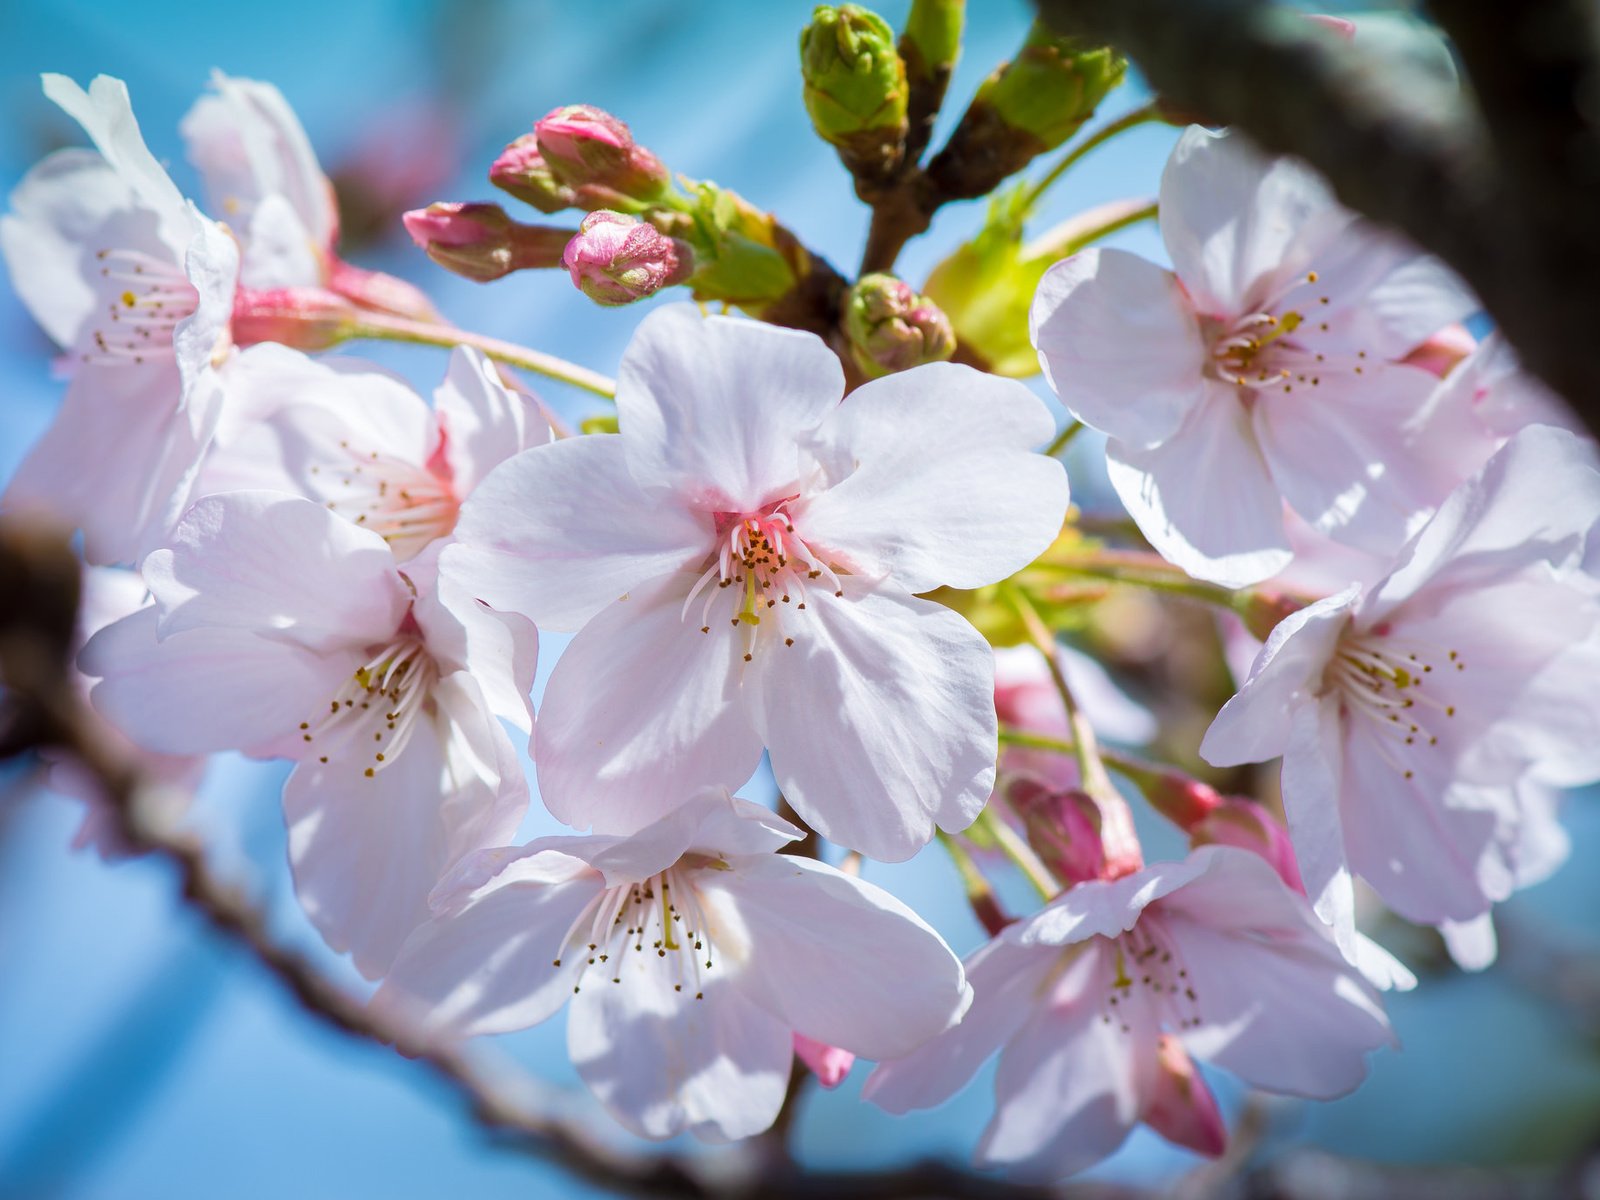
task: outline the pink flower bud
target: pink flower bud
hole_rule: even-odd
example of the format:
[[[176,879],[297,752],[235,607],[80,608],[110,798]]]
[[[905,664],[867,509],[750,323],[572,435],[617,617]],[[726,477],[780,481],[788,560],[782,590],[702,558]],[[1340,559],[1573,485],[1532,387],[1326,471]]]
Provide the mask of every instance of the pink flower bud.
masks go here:
[[[822,1086],[828,1089],[838,1086],[850,1071],[855,1060],[854,1054],[823,1042],[819,1042],[796,1032],[793,1038],[795,1055],[813,1072]]]
[[[602,305],[622,305],[651,295],[664,287],[684,281],[693,271],[693,257],[688,245],[660,233],[652,225],[618,213],[603,210],[589,214],[566,247],[562,259],[576,287]]]
[[[635,143],[627,125],[609,113],[589,105],[570,105],[557,108],[534,125],[539,152],[557,179],[575,189],[592,184],[611,191],[625,201],[648,201],[659,197],[669,185],[668,171],[652,153]]]
[[[947,360],[953,353],[957,342],[948,318],[935,304],[892,275],[878,273],[863,277],[846,297],[843,324],[857,365],[870,377],[877,377],[926,363]]]
[[[1261,804],[1239,797],[1224,797],[1207,815],[1188,829],[1193,845],[1220,844],[1248,850],[1266,859],[1288,887],[1305,895],[1305,889],[1288,831],[1272,812]]]
[[[575,206],[577,202],[573,189],[559,179],[544,158],[538,147],[536,135],[530,133],[518,138],[507,146],[491,165],[489,177],[491,183],[542,212],[551,213]]]
[[[355,335],[359,325],[359,311],[345,298],[330,290],[312,287],[254,289],[241,286],[236,290],[230,330],[235,345],[245,346],[261,342],[274,342],[307,352],[326,349]]]
[[[1452,324],[1444,328],[1411,351],[1401,361],[1405,364],[1420,368],[1439,378],[1443,378],[1477,346],[1476,338],[1461,324]]]
[[[1153,807],[1168,819],[1186,831],[1190,830],[1224,802],[1220,794],[1212,787],[1181,772],[1164,770],[1151,773],[1148,778],[1139,778],[1140,790]]]
[[[1080,789],[1059,790],[1032,776],[1023,775],[1012,778],[1006,786],[1005,798],[1022,822],[1028,843],[1057,879],[1067,886],[1077,883],[1105,877],[1106,855],[1101,834],[1101,813],[1094,800]]]
[[[402,219],[410,236],[438,265],[477,282],[489,282],[521,269],[558,266],[571,230],[525,225],[514,222],[497,204],[441,202],[405,213]]]
[[[1144,1121],[1170,1142],[1210,1157],[1217,1157],[1226,1149],[1227,1128],[1211,1092],[1181,1044],[1171,1034],[1162,1034],[1158,1041],[1157,1072],[1154,1092],[1142,1116]]]

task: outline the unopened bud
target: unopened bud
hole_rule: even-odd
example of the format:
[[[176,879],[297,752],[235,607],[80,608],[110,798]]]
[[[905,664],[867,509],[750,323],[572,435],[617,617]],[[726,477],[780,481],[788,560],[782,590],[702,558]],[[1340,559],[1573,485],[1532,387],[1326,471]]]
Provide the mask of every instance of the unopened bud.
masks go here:
[[[687,245],[661,233],[654,226],[617,212],[599,211],[587,215],[578,232],[566,246],[562,260],[577,287],[596,302],[605,305],[621,305],[650,296],[664,287],[685,281],[693,270],[693,253]]]
[[[312,287],[295,287],[256,289],[241,286],[236,290],[230,330],[235,345],[246,346],[263,342],[274,342],[307,352],[324,350],[356,336],[360,321],[359,310],[346,298],[328,289]]]
[[[851,173],[879,180],[888,177],[900,163],[907,127],[908,90],[905,66],[896,48],[893,31],[879,15],[854,4],[819,5],[801,35],[800,52],[804,102],[818,134],[836,147]]]
[[[1153,808],[1182,829],[1188,832],[1225,801],[1213,787],[1176,770],[1152,769],[1132,776],[1141,792]]]
[[[1211,1091],[1180,1042],[1171,1034],[1162,1034],[1157,1043],[1157,1068],[1153,1090],[1141,1115],[1144,1122],[1170,1142],[1210,1157],[1221,1156],[1227,1145],[1227,1128]]]
[[[844,327],[856,363],[868,377],[877,377],[931,362],[949,360],[957,344],[949,322],[937,305],[891,274],[871,274],[863,277],[851,290],[845,302]]]
[[[544,158],[539,148],[536,135],[529,132],[507,145],[490,167],[489,180],[495,186],[545,213],[552,213],[576,206],[577,201],[573,189],[559,179]]]
[[[479,282],[489,282],[521,269],[557,267],[562,262],[561,256],[572,230],[519,224],[511,219],[498,205],[487,203],[440,202],[403,214],[403,221],[410,236],[436,263],[457,274]]]
[[[838,1086],[850,1071],[855,1060],[855,1054],[835,1046],[812,1039],[796,1032],[793,1038],[794,1054],[810,1069],[824,1088],[830,1089]]]
[[[1038,779],[1025,775],[1012,778],[1006,786],[1004,798],[1022,822],[1028,843],[1057,879],[1065,886],[1105,877],[1106,856],[1101,834],[1101,817],[1099,808],[1090,796],[1078,789],[1056,789]]]
[[[637,209],[665,195],[671,181],[667,169],[651,152],[634,142],[628,125],[605,111],[589,105],[567,105],[555,109],[535,124],[536,143],[545,163],[556,178],[572,189],[577,204],[595,210],[603,207]]]
[[[1189,828],[1192,845],[1215,844],[1233,846],[1253,852],[1266,860],[1288,887],[1304,895],[1305,889],[1288,831],[1272,812],[1259,803],[1240,797],[1225,797],[1204,817]]]

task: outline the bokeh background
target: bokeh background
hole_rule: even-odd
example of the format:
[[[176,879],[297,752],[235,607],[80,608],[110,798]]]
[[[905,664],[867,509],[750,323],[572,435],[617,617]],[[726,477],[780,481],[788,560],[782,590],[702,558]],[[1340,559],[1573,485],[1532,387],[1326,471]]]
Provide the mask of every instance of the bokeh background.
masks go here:
[[[0,189],[7,192],[36,159],[81,135],[37,90],[40,70],[125,78],[148,141],[187,192],[194,190],[176,126],[214,68],[275,82],[297,110],[342,197],[348,259],[420,282],[456,322],[611,372],[641,310],[593,307],[558,273],[525,273],[483,288],[437,270],[403,236],[397,214],[434,199],[492,199],[484,172],[497,150],[557,103],[592,102],[619,114],[675,171],[724,183],[776,212],[811,246],[845,269],[857,258],[867,222],[830,150],[811,134],[800,100],[795,46],[810,0],[579,4],[540,0],[283,0],[262,5],[0,0]],[[14,766],[0,772],[0,1197],[588,1196],[588,1188],[489,1143],[430,1075],[389,1053],[333,1035],[304,1015],[258,967],[209,935],[177,901],[171,873],[146,862],[110,866],[69,846],[82,811]],[[1432,940],[1388,924],[1375,932],[1427,972],[1422,988],[1389,1004],[1404,1051],[1379,1053],[1364,1088],[1333,1105],[1274,1102],[1249,1114],[1258,1159],[1309,1145],[1343,1156],[1395,1163],[1533,1165],[1576,1161],[1600,1142],[1600,876],[1587,861],[1600,842],[1594,798],[1569,801],[1575,861],[1504,908],[1502,964],[1478,977],[1441,970]],[[794,1131],[798,1153],[819,1165],[884,1166],[926,1153],[965,1154],[989,1114],[989,1072],[940,1110],[901,1120],[859,1102],[860,1069],[836,1092],[807,1094]],[[222,757],[209,774],[197,818],[224,868],[263,896],[283,937],[320,954],[353,987],[355,974],[323,950],[291,899],[276,797],[284,768]],[[50,373],[51,349],[6,285],[0,285],[0,480],[50,419],[61,387]],[[1153,194],[1173,130],[1144,126],[1097,153],[1050,195],[1038,228],[1105,199]],[[948,864],[935,848],[908,864],[866,871],[919,910],[964,954],[982,940]],[[985,73],[1019,44],[1030,16],[1024,0],[976,0],[950,106],[957,112]],[[565,1060],[560,1018],[498,1046],[602,1122]],[[1151,1186],[1182,1176],[1199,1161],[1141,1132],[1096,1175]],[[913,283],[981,221],[981,203],[950,206],[901,259]],[[443,371],[443,351],[351,347],[407,374],[426,395]],[[1092,506],[1098,485],[1097,448],[1085,437],[1071,461],[1076,496]],[[542,395],[569,421],[594,411],[582,395],[551,386]],[[1149,226],[1119,235],[1117,243],[1160,258],[1160,242]],[[1238,1115],[1245,1099],[1233,1081],[1212,1077],[1227,1110]],[[1143,100],[1136,82],[1107,103],[1111,114]],[[1179,850],[1164,830],[1150,829],[1148,855]],[[525,835],[557,831],[536,806]],[[907,7],[898,0],[877,6],[893,22]],[[560,647],[545,639],[541,681]]]

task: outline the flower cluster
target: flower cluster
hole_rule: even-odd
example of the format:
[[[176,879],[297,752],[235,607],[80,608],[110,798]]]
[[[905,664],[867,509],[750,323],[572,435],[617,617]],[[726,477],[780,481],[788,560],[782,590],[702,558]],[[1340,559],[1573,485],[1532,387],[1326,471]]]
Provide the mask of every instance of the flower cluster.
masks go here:
[[[501,1034],[567,1013],[567,1048],[582,1079],[617,1121],[643,1137],[748,1138],[778,1119],[796,1055],[831,1087],[859,1056],[876,1060],[865,1098],[895,1113],[941,1103],[998,1052],[994,1112],[975,1159],[1031,1179],[1054,1179],[1105,1158],[1139,1122],[1204,1155],[1222,1152],[1228,1128],[1197,1061],[1279,1094],[1326,1099],[1358,1086],[1370,1052],[1395,1043],[1380,993],[1416,979],[1356,926],[1357,879],[1407,921],[1438,928],[1463,966],[1493,958],[1492,908],[1565,857],[1556,789],[1600,778],[1600,710],[1585,698],[1600,661],[1600,464],[1557,400],[1521,373],[1507,347],[1460,331],[1476,302],[1443,267],[1340,207],[1310,170],[1198,125],[1181,134],[1160,183],[1160,223],[1171,270],[1113,248],[1081,248],[1042,273],[1028,323],[1046,383],[1076,421],[1103,434],[1111,481],[1139,532],[1118,546],[1078,519],[1043,397],[999,374],[916,289],[884,273],[835,290],[831,341],[784,319],[819,269],[768,216],[708,184],[686,196],[617,118],[580,104],[555,110],[495,162],[494,182],[545,211],[588,210],[578,231],[520,227],[493,204],[441,204],[406,216],[411,235],[436,261],[484,283],[523,267],[566,267],[582,293],[611,306],[681,283],[770,321],[662,304],[640,321],[619,363],[613,418],[570,436],[505,364],[557,373],[550,358],[447,327],[415,288],[340,260],[333,193],[288,105],[270,85],[219,76],[181,125],[207,201],[187,200],[143,142],[122,83],[46,77],[45,93],[82,124],[95,148],[57,151],[26,176],[0,224],[0,245],[18,295],[64,352],[62,409],[0,500],[6,515],[44,512],[80,528],[93,582],[76,664],[103,727],[169,786],[175,823],[208,755],[228,751],[293,762],[281,795],[296,896],[322,938],[376,985],[373,1008],[431,1039]],[[1138,753],[1163,725],[1112,677],[1130,647],[1108,599],[1145,590],[1219,602],[1216,637],[1249,665],[1195,751],[1216,768],[1282,759],[1282,811]],[[991,938],[962,962],[925,921],[856,868],[911,858],[937,837],[951,852]],[[376,364],[313,354],[350,338],[387,336],[454,347],[431,403]],[[831,138],[884,188],[905,168],[907,122],[873,120]],[[1188,857],[1146,865],[1129,803],[1142,801],[1186,834]],[[1041,888],[1042,908],[1013,920],[985,883],[1010,858]],[[1085,51],[1062,57],[1037,30],[1017,72],[1115,71]],[[532,795],[518,747],[526,739],[543,807],[575,832],[516,844]],[[539,630],[571,635],[538,701],[532,704]],[[786,815],[741,795],[765,759]],[[985,119],[1007,125],[1011,92],[994,83]],[[821,838],[852,854],[841,868],[802,848]],[[83,838],[120,852],[95,806]],[[63,759],[57,787],[100,803]]]

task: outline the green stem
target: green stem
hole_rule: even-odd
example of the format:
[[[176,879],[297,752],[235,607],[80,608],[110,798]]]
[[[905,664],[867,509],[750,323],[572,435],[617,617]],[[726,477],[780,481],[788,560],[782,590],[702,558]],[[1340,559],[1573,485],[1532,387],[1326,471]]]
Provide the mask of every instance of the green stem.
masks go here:
[[[1052,737],[1010,727],[1003,726],[998,734],[1001,744],[1056,753],[1076,759],[1077,747],[1073,740]],[[1100,758],[1107,767],[1136,782],[1153,778],[1156,768],[1142,760],[1101,746],[1096,748]]]
[[[614,399],[616,388],[615,380],[576,364],[523,346],[449,327],[380,314],[364,314],[352,337],[445,347],[465,346],[477,349],[493,360],[563,382],[608,399]]]
[[[1061,453],[1085,427],[1082,422],[1074,420],[1061,431],[1044,452],[1045,457],[1055,457]]]
[[[1082,713],[1060,665],[1055,638],[1028,597],[1020,588],[1012,587],[1007,590],[1008,599],[1019,617],[1030,639],[1043,657],[1052,680],[1063,702],[1072,738],[1073,751],[1084,790],[1093,794],[1099,785],[1109,786],[1104,765],[1100,760],[1096,738],[1087,720]]]
[[[989,882],[959,839],[941,830],[936,830],[938,840],[947,853],[961,878],[965,895],[969,905],[977,918],[991,936],[998,934],[1011,921],[1002,908]]]
[[[1000,814],[991,807],[983,810],[979,820],[1000,849],[1017,867],[1044,900],[1050,900],[1060,892],[1060,886],[1044,863],[1027,843]]]
[[[1025,209],[1031,209],[1045,192],[1073,166],[1090,152],[1110,139],[1127,130],[1161,118],[1155,100],[1134,109],[1090,134],[1073,148],[1030,189],[1025,200]]]
[[[1068,256],[1120,230],[1160,215],[1158,201],[1132,199],[1108,203],[1069,218],[1023,246],[1020,257],[1026,262],[1046,259],[1052,262]]]

